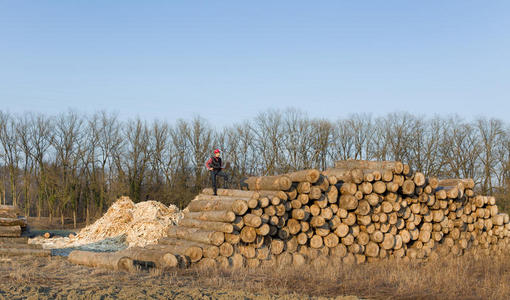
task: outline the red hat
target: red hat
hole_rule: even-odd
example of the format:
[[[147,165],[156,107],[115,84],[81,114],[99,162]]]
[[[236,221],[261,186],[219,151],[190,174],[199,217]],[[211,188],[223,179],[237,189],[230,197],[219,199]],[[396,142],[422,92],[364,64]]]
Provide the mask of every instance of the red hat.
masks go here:
[[[215,149],[214,151],[215,155],[216,153],[220,153],[220,150],[219,149]]]

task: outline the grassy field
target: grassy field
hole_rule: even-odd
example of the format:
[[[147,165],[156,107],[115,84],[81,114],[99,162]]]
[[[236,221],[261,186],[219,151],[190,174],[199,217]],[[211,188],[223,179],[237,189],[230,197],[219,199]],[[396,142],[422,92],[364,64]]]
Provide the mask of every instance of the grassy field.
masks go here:
[[[333,263],[323,266],[311,266],[284,269],[268,268],[229,270],[201,270],[197,269],[164,271],[154,270],[142,270],[135,273],[114,272],[72,265],[63,257],[41,258],[0,258],[0,298],[11,299],[22,298],[45,299],[86,299],[146,298],[161,299],[173,298],[184,299],[265,299],[277,298],[298,299],[323,298],[354,299],[358,297],[376,299],[508,299],[510,295],[510,256],[486,257],[476,260],[469,256],[418,263],[400,263],[388,261],[362,265],[337,265]]]

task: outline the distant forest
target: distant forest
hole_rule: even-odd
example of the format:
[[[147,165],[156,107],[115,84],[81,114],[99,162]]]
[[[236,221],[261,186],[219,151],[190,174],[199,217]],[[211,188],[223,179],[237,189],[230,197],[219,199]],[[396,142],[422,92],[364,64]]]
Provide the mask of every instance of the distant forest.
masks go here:
[[[198,191],[209,185],[210,177],[204,165],[215,147],[222,149],[222,158],[232,164],[226,171],[232,179],[232,186],[238,186],[240,179],[252,175],[273,175],[306,168],[326,169],[333,166],[333,162],[340,159],[399,160],[428,175],[443,178],[474,178],[478,192],[496,196],[503,211],[510,207],[510,126],[501,120],[484,118],[468,121],[456,116],[427,118],[406,113],[392,113],[380,117],[358,114],[336,120],[312,118],[297,109],[273,110],[261,112],[252,119],[224,128],[215,128],[205,119],[200,117],[168,123],[164,121],[135,119],[127,121],[119,120],[117,115],[101,111],[89,116],[71,111],[56,115],[49,115],[33,113],[16,114],[0,111],[0,203],[17,205],[29,215],[89,222],[102,214],[117,197],[127,194],[136,202],[152,199],[184,208]]]

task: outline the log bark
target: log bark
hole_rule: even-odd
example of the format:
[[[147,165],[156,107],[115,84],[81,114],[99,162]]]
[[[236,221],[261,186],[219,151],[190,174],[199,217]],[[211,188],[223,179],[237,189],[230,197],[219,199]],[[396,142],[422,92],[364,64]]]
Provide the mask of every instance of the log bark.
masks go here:
[[[120,255],[123,255],[130,258],[134,261],[145,262],[152,262],[156,268],[166,269],[164,268],[173,268],[179,266],[179,260],[176,255],[177,253],[173,248],[178,246],[162,245],[149,245],[154,247],[153,248],[147,247],[135,247],[116,252]],[[190,247],[190,250],[183,254],[190,258],[191,262],[195,262],[199,261],[202,257],[202,249],[197,247],[200,253],[200,257],[196,260],[191,250],[194,247]]]
[[[314,169],[311,169],[307,170],[303,170],[286,174],[293,182],[302,182],[306,181],[312,183],[314,183],[318,181],[320,174],[319,170]]]
[[[111,253],[107,252],[92,252],[86,251],[74,250],[69,254],[68,259],[71,263],[76,264],[83,265],[91,267],[98,267],[110,269],[115,270],[119,270],[131,272],[135,269],[132,259],[122,254],[115,252]]]
[[[244,180],[244,183],[247,184],[250,190],[267,190],[278,191],[291,189],[290,188],[292,184],[292,180],[289,177],[284,175],[278,176],[269,176],[253,177],[249,177]]]
[[[349,182],[343,182],[336,185],[342,195],[346,194],[353,195],[357,192],[357,186],[355,183]]]
[[[220,196],[238,197],[247,198],[259,198],[259,193],[255,191],[236,190],[234,189],[218,189],[217,191],[217,195]],[[213,195],[213,189],[211,188],[206,188],[202,190],[202,194],[207,195]]]
[[[200,220],[204,221],[221,222],[232,222],[235,220],[236,216],[234,212],[230,211],[206,211],[204,212],[190,212],[184,213],[184,218],[188,218]]]
[[[22,212],[17,206],[7,205],[0,205],[0,213],[4,213],[12,215],[16,216],[15,217],[22,214]]]
[[[423,173],[419,172],[415,172],[414,175],[413,182],[414,182],[416,186],[420,187],[425,185],[426,181],[425,175]]]
[[[356,209],[358,205],[358,201],[354,196],[350,195],[341,195],[339,199],[339,208],[342,208],[348,210],[352,210]]]
[[[404,163],[397,161],[379,161],[357,160],[344,160],[340,161],[335,161],[335,168],[354,169],[352,168],[365,169],[378,170],[387,169],[397,174],[401,174],[404,169]]]
[[[364,174],[362,170],[358,169],[347,169],[331,168],[333,169],[328,169],[322,173],[326,176],[334,176],[336,177],[338,181],[349,182],[355,183],[356,184],[360,184],[364,179]]]
[[[13,226],[0,226],[0,237],[20,237],[21,235],[21,226],[17,225]]]
[[[193,228],[198,228],[202,229],[222,232],[227,233],[231,233],[234,231],[234,227],[232,224],[220,222],[204,221],[193,219],[184,218],[179,221],[179,226]]]
[[[168,232],[168,237],[178,238],[186,240],[192,241],[219,246],[224,242],[225,236],[223,232],[214,231],[210,231],[197,228],[191,228],[175,226],[169,228]]]
[[[0,217],[0,226],[17,226],[26,227],[27,225],[27,220],[24,218],[8,218]]]
[[[251,243],[255,241],[257,235],[256,230],[254,227],[246,226],[241,230],[240,236],[241,240],[246,243]]]

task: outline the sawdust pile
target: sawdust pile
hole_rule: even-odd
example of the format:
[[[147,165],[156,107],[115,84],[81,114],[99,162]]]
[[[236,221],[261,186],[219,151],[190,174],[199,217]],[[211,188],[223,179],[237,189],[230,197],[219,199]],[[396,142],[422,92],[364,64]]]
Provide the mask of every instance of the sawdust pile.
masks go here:
[[[44,248],[56,248],[73,247],[89,245],[98,250],[104,250],[101,242],[104,241],[109,245],[105,245],[108,249],[115,250],[120,247],[112,247],[111,242],[113,240],[124,243],[129,247],[139,246],[143,246],[156,243],[158,239],[165,236],[169,227],[176,224],[182,218],[182,214],[176,206],[172,205],[168,206],[156,201],[146,201],[135,204],[129,197],[122,197],[115,201],[104,215],[94,223],[84,228],[74,237],[70,237],[46,239],[40,237],[33,239],[32,243],[37,243],[42,244]]]

